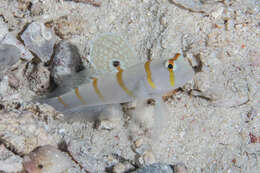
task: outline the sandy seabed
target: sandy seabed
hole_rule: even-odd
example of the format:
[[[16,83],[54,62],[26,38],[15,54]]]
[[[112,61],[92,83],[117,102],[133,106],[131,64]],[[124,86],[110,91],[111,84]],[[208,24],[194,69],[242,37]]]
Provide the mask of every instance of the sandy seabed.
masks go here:
[[[97,128],[93,122],[63,122],[59,120],[59,115],[52,107],[45,105],[35,104],[30,101],[37,91],[42,91],[38,84],[43,84],[44,88],[49,86],[46,74],[49,75],[47,67],[42,65],[36,74],[41,80],[33,78],[24,78],[21,73],[26,69],[24,74],[33,73],[32,67],[26,63],[35,55],[23,54],[25,61],[19,62],[10,70],[1,75],[0,88],[0,152],[5,153],[5,157],[0,157],[0,171],[9,172],[20,172],[24,169],[22,164],[24,156],[40,146],[46,145],[59,146],[62,140],[67,146],[66,153],[74,166],[66,171],[71,172],[121,172],[135,169],[144,165],[159,162],[175,165],[182,162],[187,168],[186,172],[225,172],[229,173],[244,172],[256,173],[260,172],[260,35],[260,1],[256,0],[203,1],[187,0],[141,0],[125,0],[101,1],[100,6],[92,5],[93,0],[89,3],[58,0],[2,0],[0,6],[0,44],[4,43],[5,33],[10,33],[21,41],[20,36],[31,22],[41,22],[54,31],[57,38],[56,42],[67,40],[76,46],[85,65],[89,57],[91,41],[100,33],[116,33],[122,37],[134,51],[136,63],[149,59],[156,59],[170,57],[180,51],[193,67],[196,73],[193,81],[189,83],[179,90],[168,95],[165,101],[163,113],[153,112],[149,106],[136,113],[143,118],[132,119],[125,115],[111,120],[102,120]],[[54,158],[52,165],[57,164]],[[40,170],[34,171],[45,172]]]

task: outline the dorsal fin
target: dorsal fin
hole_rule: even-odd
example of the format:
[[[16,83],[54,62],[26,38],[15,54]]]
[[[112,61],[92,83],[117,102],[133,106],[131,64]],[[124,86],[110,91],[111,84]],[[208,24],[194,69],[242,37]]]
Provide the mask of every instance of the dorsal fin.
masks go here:
[[[92,63],[95,69],[98,74],[104,74],[110,72],[117,72],[117,69],[115,68],[115,64],[120,64],[121,69],[126,69],[132,66],[141,62],[141,61],[136,55],[132,49],[125,40],[121,38],[119,34],[111,33],[104,33],[96,36],[96,37],[91,43],[90,56],[88,60]]]

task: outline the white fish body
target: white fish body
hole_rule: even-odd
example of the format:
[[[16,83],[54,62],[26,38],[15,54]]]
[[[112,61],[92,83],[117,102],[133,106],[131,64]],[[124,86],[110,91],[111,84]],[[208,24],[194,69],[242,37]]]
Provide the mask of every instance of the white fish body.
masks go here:
[[[134,65],[138,58],[135,57],[131,49],[121,38],[114,34],[109,33],[107,34],[103,34],[95,40],[92,46],[91,54],[92,62],[100,72],[103,68],[102,76],[98,78],[94,78],[88,83],[82,84],[66,93],[47,99],[40,100],[40,102],[46,103],[52,106],[69,117],[73,113],[86,114],[91,117],[95,117],[102,110],[109,105],[128,102],[140,98],[140,99],[155,98],[182,86],[193,78],[194,74],[194,71],[184,59],[182,55],[178,53],[172,58],[168,59],[151,60],[138,64]],[[111,71],[115,73],[108,73],[103,71]],[[74,83],[73,79],[70,81],[66,83]],[[79,79],[82,80],[82,76],[78,75]],[[59,90],[65,89],[66,85]]]
[[[61,112],[65,112],[80,107],[91,107],[95,106],[128,102],[138,98],[144,99],[157,97],[182,86],[187,82],[191,80],[194,74],[193,70],[184,60],[181,55],[177,53],[175,57],[167,60],[154,60],[139,64],[124,70],[120,68],[120,64],[117,68],[118,72],[104,75],[99,78],[93,78],[91,82],[80,86],[60,96],[45,100],[44,102],[51,105]]]

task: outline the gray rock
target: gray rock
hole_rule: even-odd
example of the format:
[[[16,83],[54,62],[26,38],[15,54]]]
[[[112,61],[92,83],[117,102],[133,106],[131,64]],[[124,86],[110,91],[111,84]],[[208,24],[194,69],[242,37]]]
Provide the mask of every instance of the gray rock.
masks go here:
[[[49,61],[53,52],[54,45],[56,41],[56,37],[51,29],[49,29],[46,27],[45,27],[43,23],[38,22],[34,22],[29,25],[23,33],[22,32],[21,38],[24,42],[25,46],[33,52],[44,62],[45,62]]]
[[[140,168],[136,171],[133,173],[173,173],[173,170],[169,165],[160,163],[156,163],[154,164],[148,165],[144,167]]]
[[[81,60],[77,47],[71,44],[70,42],[66,41],[63,41],[59,42],[56,48],[54,58],[52,64],[51,72],[51,76],[56,84],[61,84],[66,77],[71,76],[81,70],[82,64]]]
[[[0,77],[1,79],[1,75],[11,66],[15,64],[19,60],[20,54],[20,50],[15,46],[7,44],[0,44]]]
[[[9,45],[7,46],[1,46],[0,50],[1,49],[5,49],[4,50],[4,51],[8,51],[13,55],[18,52],[16,51],[18,50],[14,50],[15,48],[17,49],[19,49],[19,58],[26,59],[26,60],[30,60],[33,58],[32,54],[28,51],[20,41],[16,39],[16,36],[8,31],[8,27],[7,25],[1,17],[0,18],[0,44],[5,45]],[[5,53],[1,53],[1,55],[5,55]],[[2,66],[2,62],[0,59],[1,64]],[[10,52],[10,50],[10,49],[13,50]],[[8,50],[7,49],[8,46]],[[12,47],[16,47],[14,48]],[[0,70],[1,72],[1,68]],[[13,46],[10,46],[11,45]],[[15,52],[12,52],[13,51]]]
[[[0,44],[0,64],[3,65],[11,65],[15,63],[19,60],[20,52],[20,50],[16,47],[12,45],[6,44]]]
[[[23,44],[18,40],[17,40],[15,35],[12,33],[8,32],[3,38],[0,42],[0,44],[5,44],[12,45],[18,48],[21,53],[20,52],[20,56],[19,58],[21,59],[28,60],[28,61],[32,59],[33,57],[33,56],[29,50],[25,48]]]
[[[5,37],[8,32],[8,28],[6,24],[4,22],[2,18],[0,18],[0,40],[1,40]]]

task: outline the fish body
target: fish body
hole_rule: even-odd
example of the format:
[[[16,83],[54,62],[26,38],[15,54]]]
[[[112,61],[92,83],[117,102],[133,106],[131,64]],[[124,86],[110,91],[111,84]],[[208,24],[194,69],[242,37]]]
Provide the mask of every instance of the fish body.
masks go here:
[[[48,104],[60,111],[65,113],[74,110],[85,108],[94,109],[104,105],[110,105],[112,104],[129,102],[139,98],[143,99],[161,96],[167,92],[173,90],[182,86],[193,78],[194,74],[193,70],[178,52],[173,58],[167,59],[152,60],[132,66],[125,70],[120,67],[120,63],[114,63],[114,67],[117,72],[105,74],[98,78],[92,78],[90,82],[79,86],[66,93],[59,96],[44,100],[43,102]]]

